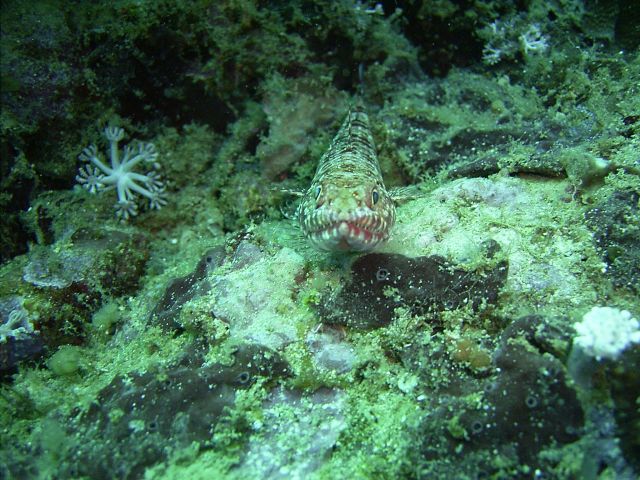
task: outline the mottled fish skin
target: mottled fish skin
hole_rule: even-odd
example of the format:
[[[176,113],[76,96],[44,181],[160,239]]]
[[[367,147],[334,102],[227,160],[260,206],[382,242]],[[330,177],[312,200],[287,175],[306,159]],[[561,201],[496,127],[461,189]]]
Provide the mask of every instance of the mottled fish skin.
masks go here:
[[[310,187],[304,194],[297,211],[297,217],[303,232],[313,245],[322,250],[331,251],[368,251],[385,242],[388,238],[396,216],[394,201],[385,187],[378,162],[374,142],[370,131],[368,117],[362,106],[357,105],[351,109],[329,148],[320,160]]]

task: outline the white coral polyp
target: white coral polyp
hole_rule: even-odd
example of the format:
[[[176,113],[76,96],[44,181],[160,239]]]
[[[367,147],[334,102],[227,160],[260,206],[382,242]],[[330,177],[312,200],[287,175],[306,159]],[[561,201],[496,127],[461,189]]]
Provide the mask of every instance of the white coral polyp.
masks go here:
[[[115,127],[107,127],[103,133],[110,143],[110,166],[103,162],[99,155],[96,147],[92,145],[84,149],[78,159],[89,164],[80,168],[79,173],[76,177],[77,182],[91,193],[95,193],[108,189],[116,189],[118,200],[115,206],[116,215],[122,220],[126,220],[137,214],[137,208],[136,199],[138,195],[147,198],[150,209],[159,209],[166,204],[165,188],[157,173],[153,171],[144,174],[133,171],[140,162],[151,164],[154,169],[160,168],[157,159],[158,155],[152,143],[140,143],[136,148],[124,147],[121,160],[118,144],[124,136],[123,129]]]
[[[594,307],[584,315],[582,321],[574,324],[577,334],[574,340],[574,344],[581,348],[584,353],[599,360],[603,358],[617,359],[621,352],[634,343],[640,343],[640,326],[637,320],[631,316],[630,311],[609,307]]]

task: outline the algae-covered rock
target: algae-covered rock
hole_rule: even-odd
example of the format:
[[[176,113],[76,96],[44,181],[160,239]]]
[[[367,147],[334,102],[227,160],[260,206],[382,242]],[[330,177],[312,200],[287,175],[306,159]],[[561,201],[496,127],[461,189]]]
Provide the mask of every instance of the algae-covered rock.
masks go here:
[[[166,329],[180,330],[184,327],[179,323],[178,318],[180,311],[186,302],[209,291],[211,286],[206,275],[222,264],[225,256],[223,247],[214,247],[206,252],[195,267],[194,271],[185,276],[177,278],[171,280],[166,288],[163,296],[151,312],[150,319],[152,323],[157,324]]]
[[[269,122],[269,134],[261,139],[256,149],[256,156],[260,160],[262,175],[271,180],[290,169],[293,164],[300,161],[314,139],[313,132],[326,127],[335,117],[340,95],[338,91],[316,78],[302,78],[288,83],[286,89],[284,79],[275,77],[269,81],[263,105],[264,110]]]
[[[490,366],[480,375],[467,375],[444,357],[437,362],[415,362],[413,353],[404,360],[416,367],[420,376],[426,384],[427,392],[435,386],[437,394],[427,394],[426,411],[434,413],[423,416],[425,436],[422,447],[426,471],[440,475],[447,470],[445,457],[455,462],[460,472],[472,475],[478,472],[488,475],[501,475],[507,470],[524,475],[531,464],[542,470],[549,470],[555,467],[557,459],[552,455],[547,456],[541,453],[579,441],[585,421],[585,413],[573,384],[569,381],[565,366],[552,354],[554,342],[563,340],[560,332],[550,333],[554,320],[540,317],[526,317],[512,321],[512,326],[504,330],[493,352]],[[433,379],[443,368],[445,378]],[[542,335],[548,342],[539,342]]]
[[[259,347],[241,346],[235,354],[233,365],[203,364],[202,359],[186,357],[179,364],[163,369],[117,377],[101,391],[88,412],[74,422],[74,428],[83,433],[80,441],[65,460],[66,472],[96,478],[139,478],[146,468],[166,458],[169,452],[198,443],[204,448],[210,447],[213,431],[227,409],[232,408],[238,391],[247,389],[261,379],[273,382],[287,375],[287,365],[277,353]]]
[[[489,448],[510,449],[514,447],[519,462],[528,463],[537,461],[540,450],[547,446],[570,443],[577,440],[584,421],[584,415],[575,391],[567,382],[567,377],[562,364],[555,357],[542,355],[531,351],[524,345],[506,342],[498,351],[495,357],[495,363],[498,373],[497,378],[487,385],[482,408],[465,414],[461,420],[470,434],[470,448]]]
[[[231,338],[276,349],[295,341],[298,337],[297,325],[306,318],[306,312],[296,307],[291,295],[296,285],[298,276],[304,270],[304,258],[299,254],[290,248],[283,248],[271,257],[266,256],[243,268],[231,271],[214,279],[212,287],[213,299],[210,312],[217,318],[228,324]]]
[[[638,392],[640,392],[640,347],[635,346],[622,353],[619,365],[614,366],[610,371],[611,379],[611,392],[615,407],[614,413],[617,423],[617,433],[620,438],[620,446],[627,461],[636,471],[640,470],[640,458],[638,454],[640,450],[640,437],[638,433],[640,429],[640,411],[638,407]]]
[[[504,284],[508,271],[508,262],[502,261],[484,270],[470,271],[459,268],[439,256],[409,258],[398,255],[373,253],[358,258],[351,266],[351,274],[349,282],[339,290],[329,295],[321,302],[319,311],[323,319],[329,323],[369,328],[388,325],[393,318],[395,308],[407,306],[412,313],[417,315],[445,309],[454,309],[468,305],[475,309],[495,303],[500,289]]]
[[[608,266],[607,273],[616,285],[627,288],[637,293],[640,292],[640,209],[639,205],[640,187],[636,189],[619,190],[615,192],[586,213],[587,224],[594,232],[594,239],[602,257]]]
[[[24,298],[18,296],[0,297],[0,380],[4,380],[5,376],[14,373],[21,361],[34,360],[40,357],[43,351],[44,343],[39,331],[34,328],[33,319],[24,306]]]
[[[148,258],[148,238],[127,228],[106,230],[88,229],[79,229],[71,232],[51,246],[35,246],[29,255],[22,272],[22,279],[29,287],[31,308],[39,317],[38,328],[46,345],[53,348],[66,343],[77,344],[84,341],[92,314],[108,296],[130,295],[136,292]]]
[[[264,404],[264,417],[258,430],[249,441],[247,450],[240,464],[233,472],[243,476],[257,476],[261,478],[277,479],[304,478],[312,475],[322,467],[331,455],[331,449],[335,447],[341,434],[347,427],[345,416],[346,399],[343,391],[321,389],[307,395],[296,391],[274,390]]]
[[[638,193],[640,114],[640,62],[634,1],[422,2],[328,2],[174,1],[63,2],[6,0],[2,2],[0,104],[0,302],[0,478],[301,478],[312,480],[373,479],[516,479],[637,478],[637,349],[627,348],[617,360],[590,360],[584,381],[567,379],[565,363],[576,335],[573,322],[588,307],[607,303],[638,314]],[[406,187],[388,243],[365,255],[318,251],[304,239],[291,219],[296,200],[282,195],[305,190],[341,116],[355,103],[367,110],[386,186]],[[167,173],[167,206],[125,225],[116,225],[110,203],[72,188],[82,147],[98,140],[103,127],[116,124],[157,146]]]
[[[48,359],[47,364],[48,368],[56,375],[61,376],[70,376],[76,373],[82,366],[83,359],[82,352],[76,347],[67,345],[62,347]]]

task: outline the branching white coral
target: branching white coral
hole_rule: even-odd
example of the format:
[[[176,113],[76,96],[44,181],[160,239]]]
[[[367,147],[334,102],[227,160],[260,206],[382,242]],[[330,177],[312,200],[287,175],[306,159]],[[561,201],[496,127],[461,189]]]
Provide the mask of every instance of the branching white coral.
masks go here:
[[[584,353],[599,360],[603,358],[616,359],[618,355],[633,343],[640,343],[640,330],[638,321],[632,317],[630,311],[609,307],[594,307],[585,314],[581,322],[574,324],[577,334],[574,340],[574,346],[578,346]]]
[[[494,47],[490,45],[486,45],[483,50],[483,60],[486,64],[490,65],[494,65],[500,62],[503,56],[503,52],[498,48]]]
[[[0,301],[0,343],[5,343],[9,337],[13,337],[19,339],[27,337],[34,332],[34,329],[27,312],[23,304],[25,300],[21,297],[13,296],[4,301]]]
[[[115,206],[116,216],[123,220],[127,220],[131,217],[137,215],[138,210],[136,194],[146,198],[150,209],[159,209],[167,203],[164,186],[156,170],[160,167],[157,161],[158,154],[153,143],[139,143],[136,148],[124,147],[121,160],[118,144],[124,136],[124,130],[116,127],[107,127],[103,133],[110,143],[110,166],[101,159],[95,144],[85,148],[78,158],[87,164],[81,167],[76,178],[79,184],[93,194],[103,190],[116,189],[118,200]],[[154,170],[144,174],[133,171],[140,162],[150,163]]]
[[[546,51],[549,47],[548,37],[543,32],[538,24],[528,24],[526,18],[512,17],[502,20],[497,20],[485,26],[479,33],[487,42],[483,49],[483,61],[489,65],[494,65],[504,60],[515,59],[519,51],[527,59],[534,55]]]
[[[534,53],[541,53],[547,50],[548,46],[547,36],[543,35],[538,25],[534,24],[529,26],[528,30],[519,37],[521,48],[525,56]]]

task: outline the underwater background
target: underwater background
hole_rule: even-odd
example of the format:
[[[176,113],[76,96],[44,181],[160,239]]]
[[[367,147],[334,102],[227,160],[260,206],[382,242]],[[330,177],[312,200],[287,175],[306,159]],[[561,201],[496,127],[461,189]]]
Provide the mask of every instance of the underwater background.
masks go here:
[[[109,1],[0,1],[0,478],[174,479],[636,479],[640,472],[640,8],[636,0],[360,1],[125,0]],[[354,103],[365,105],[386,187],[411,187],[412,195],[399,204],[390,240],[370,253],[320,252],[304,238],[295,219],[296,193],[307,191],[318,163]]]

